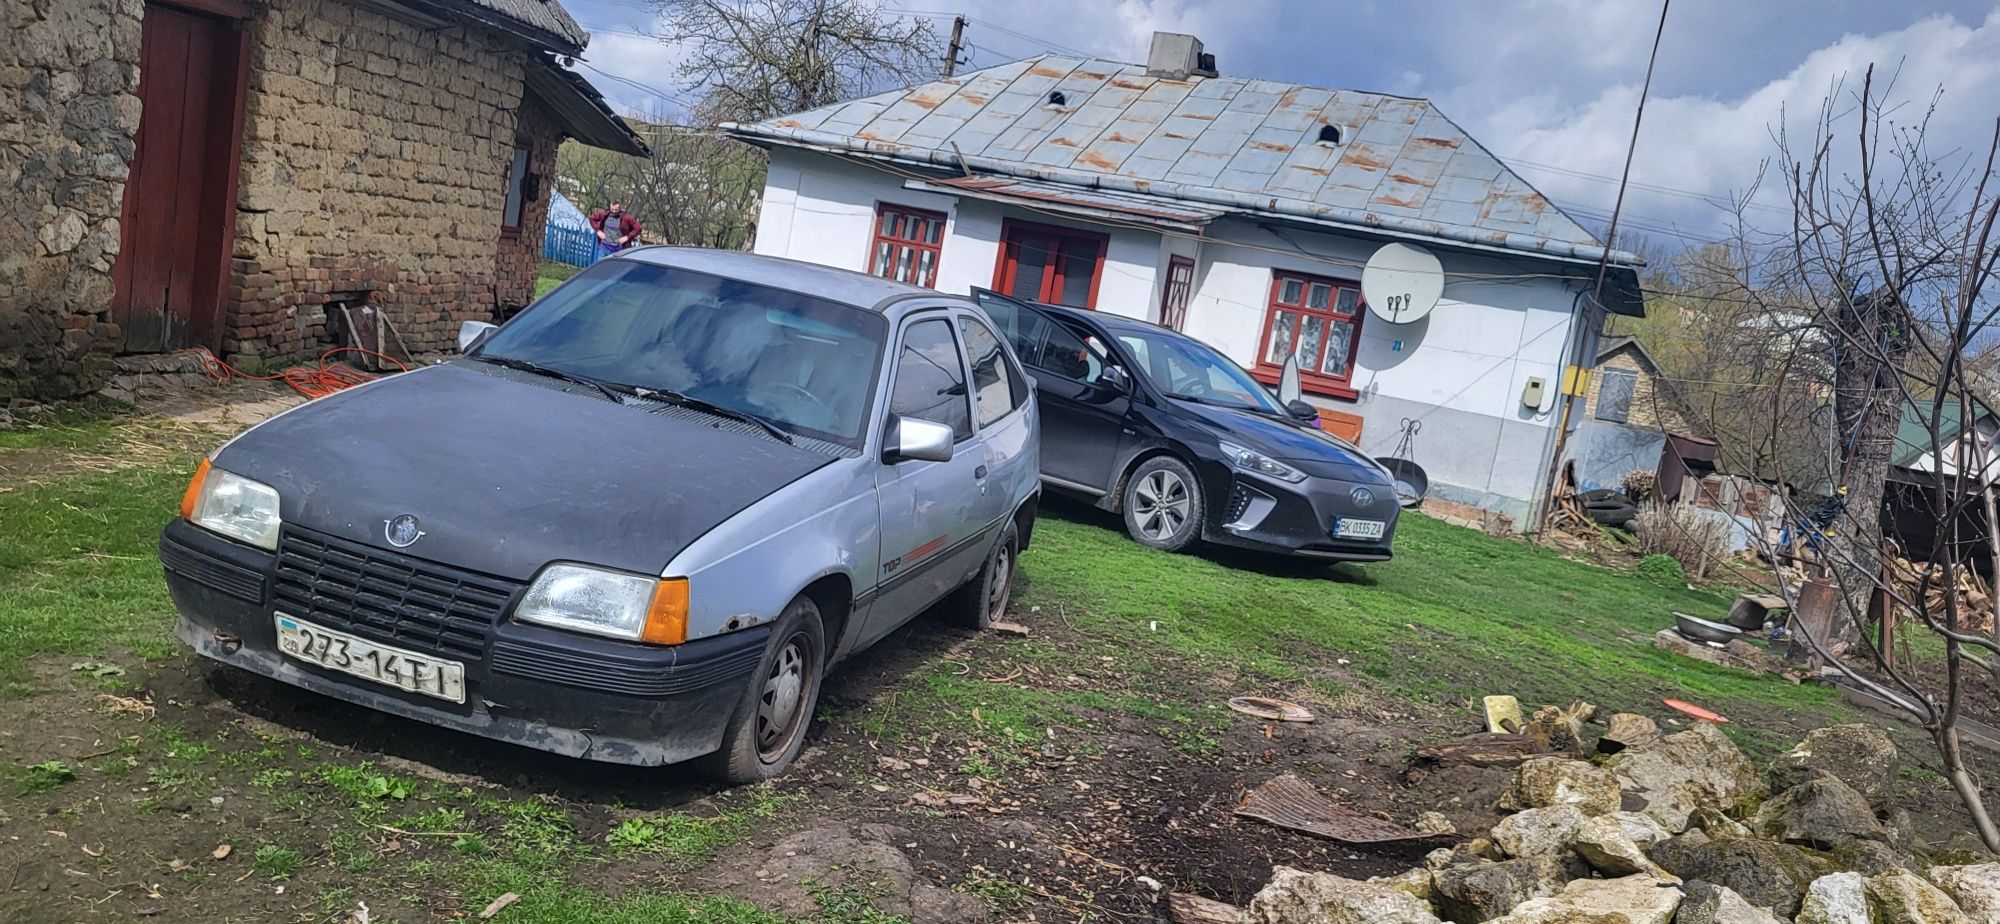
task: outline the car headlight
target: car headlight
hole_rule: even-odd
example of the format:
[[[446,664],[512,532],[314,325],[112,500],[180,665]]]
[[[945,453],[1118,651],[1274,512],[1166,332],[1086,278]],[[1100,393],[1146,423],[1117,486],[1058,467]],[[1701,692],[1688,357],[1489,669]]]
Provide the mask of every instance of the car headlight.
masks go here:
[[[203,459],[182,500],[181,515],[197,526],[269,550],[276,550],[281,525],[279,496],[275,488],[215,467]]]
[[[575,564],[555,564],[545,567],[526,591],[514,614],[515,621],[652,644],[677,644],[685,641],[688,599],[686,578],[655,578]]]
[[[1294,484],[1301,482],[1307,477],[1302,471],[1244,447],[1227,442],[1220,442],[1220,449],[1234,467],[1239,469]]]

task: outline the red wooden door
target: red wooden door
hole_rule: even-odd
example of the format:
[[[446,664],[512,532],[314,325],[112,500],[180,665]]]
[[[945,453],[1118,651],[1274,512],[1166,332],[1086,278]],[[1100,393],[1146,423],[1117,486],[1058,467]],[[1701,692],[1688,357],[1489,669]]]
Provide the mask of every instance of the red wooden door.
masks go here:
[[[1009,221],[1003,222],[1003,241],[996,274],[995,290],[1020,299],[1093,309],[1108,244],[1106,235]]]
[[[121,249],[114,274],[117,290],[111,315],[123,330],[126,351],[154,351],[200,344],[215,347],[219,328],[221,258],[227,234],[233,229],[233,186],[241,75],[241,32],[228,20],[149,2],[143,16],[139,93],[143,109],[122,210]]]

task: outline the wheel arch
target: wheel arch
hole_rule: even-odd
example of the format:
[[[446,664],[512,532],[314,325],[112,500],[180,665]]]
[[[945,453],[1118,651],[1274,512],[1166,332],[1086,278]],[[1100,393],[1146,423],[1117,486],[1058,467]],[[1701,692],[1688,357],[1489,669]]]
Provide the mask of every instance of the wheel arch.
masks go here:
[[[811,599],[819,610],[827,651],[826,656],[829,666],[844,653],[845,648],[843,644],[854,606],[854,585],[849,575],[841,572],[832,572],[816,578],[797,594]]]
[[[1172,457],[1195,473],[1199,482],[1200,469],[1191,452],[1178,443],[1151,446],[1135,453],[1121,469],[1113,484],[1112,490],[1101,498],[1100,508],[1116,513],[1122,513],[1124,508],[1124,492],[1131,478],[1138,468],[1151,459],[1163,456]]]

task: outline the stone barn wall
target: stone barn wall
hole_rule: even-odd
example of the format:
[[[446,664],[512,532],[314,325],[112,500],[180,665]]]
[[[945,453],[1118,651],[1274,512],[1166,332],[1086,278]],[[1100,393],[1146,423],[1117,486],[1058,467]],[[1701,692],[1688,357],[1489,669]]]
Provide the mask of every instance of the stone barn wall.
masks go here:
[[[0,404],[14,398],[55,399],[88,393],[101,385],[110,366],[105,355],[117,348],[119,330],[107,320],[113,293],[112,263],[119,248],[122,198],[140,113],[137,91],[141,0],[0,0]]]
[[[236,245],[229,276],[224,354],[298,359],[323,348],[326,303],[359,296],[387,311],[411,350],[448,349],[461,320],[490,318],[496,307],[496,251],[521,103],[527,51],[483,30],[463,27],[427,28],[337,0],[275,0],[253,20],[253,50],[243,144]]]

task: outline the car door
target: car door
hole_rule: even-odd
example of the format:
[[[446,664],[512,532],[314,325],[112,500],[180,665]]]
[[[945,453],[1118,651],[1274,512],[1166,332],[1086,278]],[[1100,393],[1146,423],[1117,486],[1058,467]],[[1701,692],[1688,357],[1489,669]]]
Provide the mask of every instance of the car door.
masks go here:
[[[979,540],[987,521],[990,504],[981,490],[990,473],[983,443],[974,427],[964,359],[949,310],[912,314],[901,326],[892,360],[885,438],[892,438],[899,417],[929,420],[952,427],[955,439],[952,459],[942,462],[915,460],[881,463],[875,478],[882,529],[878,591],[859,644],[866,645],[888,633],[962,583],[982,561],[986,550]]]
[[[987,471],[981,488],[983,511],[990,532],[1014,512],[1016,501],[1027,496],[1039,476],[1036,450],[1034,408],[1026,378],[1010,357],[992,326],[979,313],[967,310],[956,313],[960,339],[968,360],[975,422]]]
[[[1040,470],[1044,479],[1063,487],[1101,495],[1110,489],[1119,450],[1126,437],[1126,417],[1130,409],[1130,393],[1103,380],[1107,359],[1103,345],[1086,343],[1086,334],[1032,307],[985,290],[974,289],[974,298],[1013,344],[1017,355],[1033,376],[1039,401],[1040,445]]]

